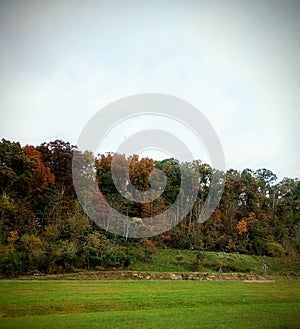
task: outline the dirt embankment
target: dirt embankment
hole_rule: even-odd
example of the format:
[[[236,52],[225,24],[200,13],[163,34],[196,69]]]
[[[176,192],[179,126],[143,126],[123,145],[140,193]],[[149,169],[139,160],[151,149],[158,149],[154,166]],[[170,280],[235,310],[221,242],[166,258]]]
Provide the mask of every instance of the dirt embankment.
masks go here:
[[[224,273],[220,276],[216,273],[188,272],[149,272],[127,271],[96,271],[98,272],[63,274],[52,274],[44,275],[22,276],[17,279],[28,279],[51,280],[78,280],[82,279],[87,280],[188,280],[225,281],[235,281],[258,282],[264,282],[288,280],[299,280],[300,276],[291,276],[265,275],[241,273]]]

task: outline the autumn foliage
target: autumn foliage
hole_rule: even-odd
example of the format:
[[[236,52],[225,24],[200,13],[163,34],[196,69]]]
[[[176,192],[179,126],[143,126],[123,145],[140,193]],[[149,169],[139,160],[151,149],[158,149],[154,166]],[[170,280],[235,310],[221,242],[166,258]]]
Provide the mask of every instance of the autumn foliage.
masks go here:
[[[86,204],[80,204],[75,193],[72,176],[72,163],[73,155],[77,148],[69,143],[58,140],[35,147],[27,145],[23,147],[17,142],[8,141],[3,139],[0,143],[0,267],[0,272],[5,275],[17,275],[36,272],[53,273],[83,269],[110,269],[130,266],[132,254],[130,246],[138,243],[139,249],[146,259],[155,248],[163,247],[199,250],[234,252],[259,255],[280,256],[299,256],[300,248],[300,179],[285,178],[278,183],[276,175],[267,169],[237,171],[233,169],[227,170],[225,189],[218,207],[207,221],[200,223],[198,219],[209,191],[211,179],[214,169],[198,160],[193,163],[199,173],[200,185],[196,201],[192,209],[180,223],[161,235],[140,241],[126,237],[117,237],[109,232],[110,219],[105,207],[101,206],[95,209],[104,220],[100,227],[91,221],[84,211],[95,204],[89,204],[90,197],[86,198]],[[112,153],[96,156],[88,152],[82,155],[90,160],[91,168],[85,167],[82,175],[90,175],[90,179],[96,183],[104,201],[119,212],[134,218],[142,224],[147,218],[163,212],[174,204],[180,190],[180,167],[189,170],[191,164],[181,163],[174,159],[159,161],[134,155],[128,157]],[[134,202],[136,191],[144,192],[154,186],[159,186],[160,176],[155,169],[159,169],[167,178],[166,185],[160,196],[149,202]],[[129,167],[129,176],[117,176],[120,191],[115,186],[111,170],[113,157],[118,157],[117,171],[124,172]],[[93,192],[87,187],[86,196]]]

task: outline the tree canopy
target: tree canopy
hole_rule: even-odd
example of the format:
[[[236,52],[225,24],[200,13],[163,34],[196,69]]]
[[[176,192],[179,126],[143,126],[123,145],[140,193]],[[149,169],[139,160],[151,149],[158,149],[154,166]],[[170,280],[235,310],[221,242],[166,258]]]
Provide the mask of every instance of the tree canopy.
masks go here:
[[[38,271],[49,273],[78,269],[127,267],[130,263],[130,254],[127,247],[133,243],[141,243],[135,239],[114,236],[109,230],[98,226],[88,218],[78,200],[74,189],[72,177],[72,157],[77,148],[69,143],[59,140],[35,146],[22,146],[18,143],[3,139],[0,143],[0,239],[1,245],[0,272],[6,275],[16,275]],[[154,244],[182,249],[235,252],[259,255],[279,256],[300,254],[300,179],[285,178],[278,183],[276,174],[265,168],[254,171],[248,168],[241,171],[232,169],[227,170],[224,192],[218,207],[207,221],[201,223],[197,220],[208,194],[214,169],[199,160],[193,163],[199,173],[199,189],[195,203],[190,211],[180,223],[168,231],[157,236],[141,240],[142,246]],[[164,212],[174,203],[180,190],[181,178],[180,171],[183,167],[187,171],[191,164],[181,163],[174,159],[159,161],[134,155],[127,158],[123,155],[109,153],[96,156],[89,153],[85,154],[93,163],[93,168],[85,169],[85,174],[90,173],[91,179],[95,180],[106,201],[116,210],[141,222],[148,217]],[[134,194],[136,190],[144,192],[153,186],[159,186],[161,179],[159,171],[163,172],[167,178],[164,192],[152,202],[134,202]],[[114,183],[111,169],[113,156],[119,157],[117,169],[121,171],[129,167],[129,177],[118,183],[118,190]],[[97,209],[105,217],[105,208]]]

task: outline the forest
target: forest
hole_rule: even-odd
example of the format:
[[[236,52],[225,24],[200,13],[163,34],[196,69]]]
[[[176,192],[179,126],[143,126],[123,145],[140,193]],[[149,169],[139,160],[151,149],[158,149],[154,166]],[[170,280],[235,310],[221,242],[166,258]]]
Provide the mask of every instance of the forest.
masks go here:
[[[265,168],[254,171],[248,168],[241,171],[233,169],[227,170],[224,190],[220,203],[209,219],[202,223],[197,220],[208,194],[214,169],[209,165],[198,160],[191,164],[178,162],[175,158],[158,161],[133,155],[127,159],[124,155],[110,153],[94,156],[91,152],[84,155],[93,159],[93,171],[97,185],[108,203],[119,212],[125,214],[142,222],[149,217],[162,212],[172,205],[180,190],[180,170],[183,166],[188,169],[191,165],[196,166],[200,179],[200,187],[193,207],[180,223],[169,230],[153,237],[139,239],[116,235],[97,225],[87,216],[76,195],[72,177],[72,159],[77,147],[60,139],[37,146],[23,146],[19,143],[3,139],[0,143],[0,274],[4,276],[16,276],[38,272],[43,273],[58,273],[71,272],[80,269],[108,269],[129,268],[133,257],[151,257],[151,251],[155,248],[166,248],[208,251],[236,252],[251,255],[265,255],[273,257],[299,257],[300,251],[300,180],[296,178],[285,178],[279,182],[275,173]],[[125,192],[129,195],[133,186],[140,191],[146,191],[149,187],[149,174],[156,168],[164,172],[167,178],[165,189],[161,196],[152,202],[139,203],[123,197],[115,187],[111,171],[112,158],[117,155],[122,163],[129,162],[129,175],[132,186],[124,185]]]

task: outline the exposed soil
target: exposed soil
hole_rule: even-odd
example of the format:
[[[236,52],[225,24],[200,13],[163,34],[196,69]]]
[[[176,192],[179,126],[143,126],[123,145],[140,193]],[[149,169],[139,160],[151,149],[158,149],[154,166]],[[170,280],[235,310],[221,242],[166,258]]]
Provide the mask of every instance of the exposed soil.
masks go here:
[[[299,280],[300,276],[293,276],[289,275],[285,276],[271,275],[265,275],[241,273],[223,273],[221,277],[216,273],[190,272],[149,272],[127,271],[96,271],[87,273],[83,272],[67,274],[53,274],[43,275],[39,274],[19,277],[18,279],[55,280],[78,280],[82,279],[89,280],[195,280],[218,281],[233,281],[256,282],[266,283],[270,282],[288,280]]]

